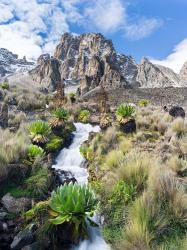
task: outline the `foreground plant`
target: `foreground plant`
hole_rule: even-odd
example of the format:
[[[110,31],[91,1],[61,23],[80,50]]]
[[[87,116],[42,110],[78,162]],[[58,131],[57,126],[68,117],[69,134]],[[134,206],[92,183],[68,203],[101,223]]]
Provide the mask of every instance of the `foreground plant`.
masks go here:
[[[135,108],[133,106],[123,103],[119,105],[116,112],[117,120],[122,124],[126,123],[129,120],[134,118],[135,114]]]
[[[40,147],[36,145],[31,144],[28,149],[28,158],[29,156],[30,160],[34,160],[37,156],[42,156],[44,154],[44,150]]]
[[[49,206],[52,210],[51,215],[56,218],[50,219],[51,223],[57,225],[65,223],[69,223],[73,226],[72,233],[76,240],[79,237],[80,232],[82,236],[87,235],[87,227],[86,220],[93,224],[89,217],[92,217],[97,207],[97,201],[93,192],[88,186],[84,185],[74,184],[70,183],[63,186],[58,187],[57,190],[52,193],[51,198],[49,202]]]
[[[51,133],[51,131],[50,127],[48,123],[40,120],[37,121],[33,122],[32,122],[28,129],[29,129],[29,132],[33,142],[38,143],[42,143],[42,144],[47,142],[49,141],[49,137]]]
[[[89,110],[83,110],[81,111],[80,112],[78,118],[79,121],[85,123],[89,121],[90,115],[91,115]]]
[[[63,108],[60,108],[56,109],[53,113],[53,118],[50,122],[51,127],[58,127],[62,126],[68,119],[69,117],[69,115],[68,111]]]

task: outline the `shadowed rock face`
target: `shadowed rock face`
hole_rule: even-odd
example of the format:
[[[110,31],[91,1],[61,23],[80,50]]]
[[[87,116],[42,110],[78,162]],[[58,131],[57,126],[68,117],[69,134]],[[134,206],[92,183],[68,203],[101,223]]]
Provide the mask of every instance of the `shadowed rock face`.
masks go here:
[[[36,68],[31,71],[30,72],[31,75],[34,81],[41,83],[43,86],[53,91],[56,90],[58,84],[62,82],[61,80],[61,76],[59,68],[60,68],[60,61],[54,58],[51,58],[49,54],[43,54],[38,58],[37,63],[38,64]]]
[[[133,59],[124,55],[118,55],[115,50],[111,41],[106,39],[100,34],[91,33],[78,36],[74,36],[66,32],[61,38],[60,42],[57,46],[54,53],[54,58],[49,58],[49,56],[45,55],[45,60],[38,59],[38,66],[33,72],[35,81],[43,82],[50,78],[51,70],[57,70],[56,67],[50,67],[51,61],[57,60],[60,63],[59,70],[61,77],[67,80],[76,81],[80,82],[80,90],[82,94],[96,87],[101,84],[108,87],[130,86],[136,83],[137,66]],[[54,71],[54,76],[58,75],[57,71]]]

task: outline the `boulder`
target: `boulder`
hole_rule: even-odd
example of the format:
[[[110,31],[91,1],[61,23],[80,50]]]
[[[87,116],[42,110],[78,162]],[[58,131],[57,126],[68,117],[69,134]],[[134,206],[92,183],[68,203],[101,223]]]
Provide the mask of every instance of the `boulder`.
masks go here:
[[[71,182],[74,183],[78,181],[74,178],[74,177],[71,172],[62,170],[59,170],[55,171],[55,183],[57,186],[64,185],[66,182],[67,184]]]
[[[136,132],[136,123],[134,119],[132,119],[123,124],[120,124],[120,129],[125,133],[131,133]]]
[[[19,213],[28,209],[31,207],[31,199],[27,198],[15,198],[8,193],[7,194],[3,196],[1,202],[4,208],[6,208],[7,211],[11,213]]]
[[[27,229],[25,230],[24,230],[18,233],[14,238],[12,243],[11,244],[11,249],[14,250],[19,250],[26,246],[27,246],[33,243],[35,239],[35,238],[31,230]]]
[[[184,118],[185,116],[185,112],[183,108],[179,106],[174,106],[169,110],[169,114],[173,117],[175,118],[180,117]]]
[[[39,250],[40,248],[40,246],[38,242],[35,242],[31,244],[23,247],[21,250]]]

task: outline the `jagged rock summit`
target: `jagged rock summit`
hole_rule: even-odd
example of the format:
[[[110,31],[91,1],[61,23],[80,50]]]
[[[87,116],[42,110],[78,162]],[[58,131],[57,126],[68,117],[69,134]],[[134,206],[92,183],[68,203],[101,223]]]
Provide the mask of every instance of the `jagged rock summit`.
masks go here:
[[[140,84],[140,86],[145,88],[149,88],[172,87],[179,87],[179,83],[180,81],[179,76],[170,69],[166,67],[160,65],[156,65],[150,62],[147,58],[143,58],[139,66],[138,71],[137,80]]]
[[[26,60],[26,57],[23,57],[23,59],[19,59],[18,56],[19,55],[14,54],[8,50],[4,48],[0,48],[0,79],[2,76],[2,78],[8,75],[20,72],[28,71],[30,69],[34,66],[34,63]]]
[[[52,57],[46,54],[41,56],[38,61],[38,66],[31,73],[34,80],[43,84],[47,83],[47,87],[52,86],[55,91],[56,82],[63,81],[66,83],[75,83],[79,84],[80,93],[83,94],[92,90],[101,85],[109,89],[121,87],[128,88],[134,88],[138,87],[147,88],[184,87],[187,86],[186,66],[184,65],[180,75],[177,74],[170,69],[163,66],[154,64],[144,57],[139,66],[131,56],[122,55],[117,53],[111,40],[106,39],[101,33],[93,33],[83,34],[79,36],[75,36],[69,33],[66,33],[62,35],[59,45],[58,44]]]
[[[49,59],[47,63],[43,61],[39,60],[38,65],[37,71],[32,71],[33,79],[38,80],[41,82],[46,78],[50,79],[50,72],[49,68],[52,60],[58,60],[60,63],[59,71],[61,75],[61,78],[67,81],[71,81],[80,83],[80,90],[82,94],[102,84],[103,86],[110,87],[128,87],[137,84],[136,80],[136,76],[138,72],[138,68],[135,62],[132,57],[128,56],[122,55],[117,54],[114,48],[111,40],[105,39],[103,35],[99,33],[91,33],[85,34],[78,36],[74,36],[69,33],[65,33],[61,38],[60,42],[55,49],[54,56]],[[40,79],[38,78],[38,74],[40,75]],[[58,74],[56,71],[55,75]]]

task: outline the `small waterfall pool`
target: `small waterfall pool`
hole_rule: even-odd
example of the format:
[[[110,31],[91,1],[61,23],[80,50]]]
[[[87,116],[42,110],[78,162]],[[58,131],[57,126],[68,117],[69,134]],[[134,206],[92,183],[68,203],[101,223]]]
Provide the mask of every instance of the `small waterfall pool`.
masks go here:
[[[83,164],[85,160],[81,155],[79,151],[79,149],[82,143],[88,139],[90,131],[91,132],[99,132],[101,127],[97,126],[93,126],[89,124],[75,123],[76,130],[74,133],[74,138],[72,144],[67,148],[62,149],[58,156],[56,160],[56,164],[52,166],[57,170],[62,170],[71,172],[72,174],[78,182],[78,183],[85,184],[83,183],[88,183],[88,172],[86,168],[83,168]],[[90,227],[89,229],[90,235],[90,240],[86,240],[80,243],[80,245],[72,248],[74,249],[71,250],[110,250],[110,248],[106,243],[102,237],[98,228],[94,228]]]

